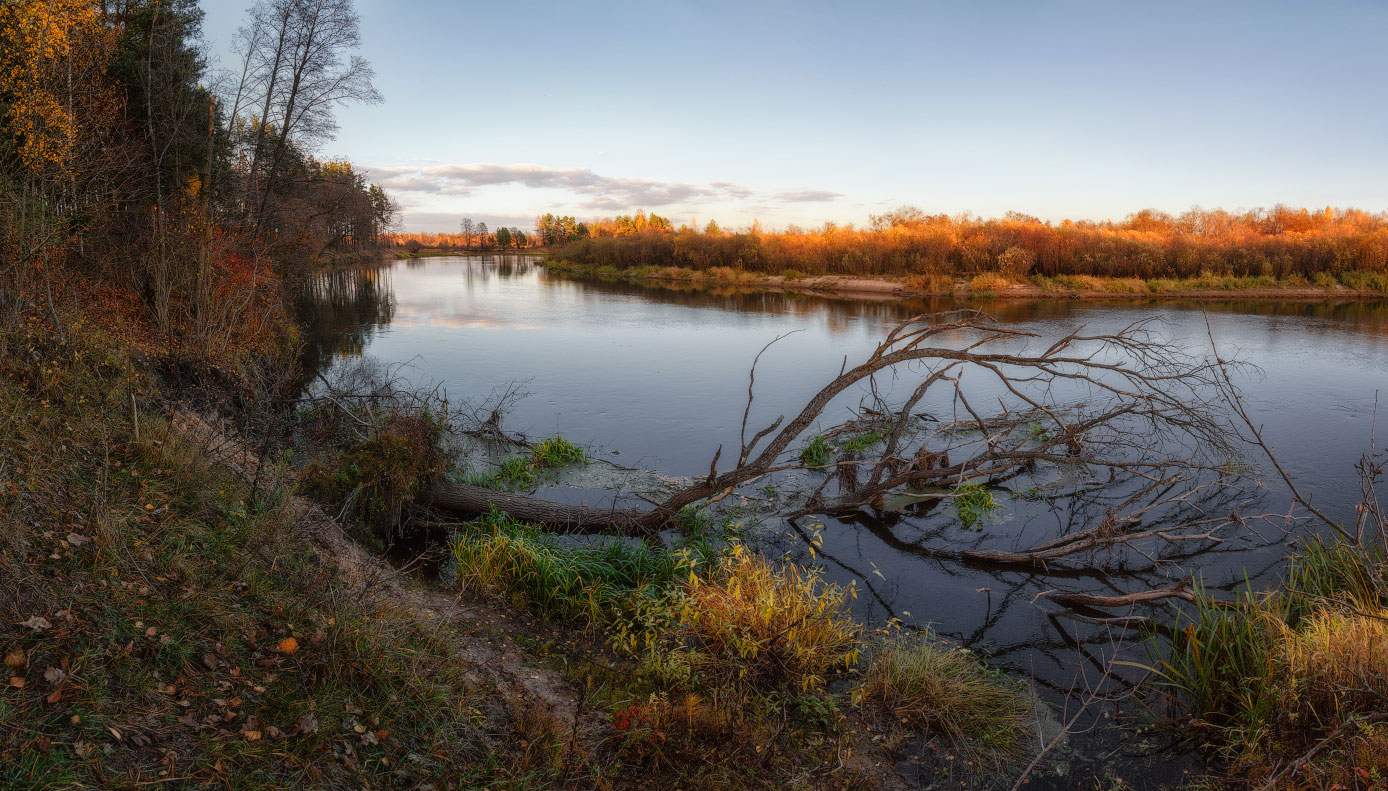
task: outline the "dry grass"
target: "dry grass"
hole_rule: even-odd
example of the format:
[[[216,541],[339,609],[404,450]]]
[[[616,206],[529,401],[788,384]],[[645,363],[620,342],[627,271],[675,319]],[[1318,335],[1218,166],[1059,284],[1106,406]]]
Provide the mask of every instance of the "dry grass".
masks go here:
[[[1200,731],[1231,763],[1233,780],[1276,789],[1326,788],[1379,788],[1388,786],[1388,743],[1381,720],[1388,712],[1388,611],[1377,602],[1373,577],[1384,575],[1383,564],[1372,555],[1340,543],[1310,541],[1290,561],[1284,589],[1270,593],[1245,592],[1232,602],[1216,602],[1201,596],[1190,621],[1177,630],[1168,654],[1154,662],[1159,677],[1174,691],[1173,700],[1187,726]]]
[[[996,762],[1018,757],[1022,748],[1022,737],[1034,727],[1035,703],[1022,685],[987,669],[977,657],[961,649],[944,645],[924,636],[899,636],[878,643],[872,663],[867,667],[857,694],[859,701],[882,706],[898,722],[920,730],[944,735],[957,742],[978,744],[987,749],[974,751]]]

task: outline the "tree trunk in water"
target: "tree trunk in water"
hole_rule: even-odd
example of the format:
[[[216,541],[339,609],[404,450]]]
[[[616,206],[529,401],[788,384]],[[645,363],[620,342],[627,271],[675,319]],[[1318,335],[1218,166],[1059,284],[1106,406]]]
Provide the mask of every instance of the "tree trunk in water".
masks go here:
[[[636,536],[649,536],[656,532],[650,526],[652,512],[638,509],[605,509],[556,503],[528,496],[468,485],[444,482],[437,485],[423,500],[425,504],[444,510],[468,515],[487,514],[494,507],[515,519],[541,525],[561,532],[578,533],[593,533],[612,532]]]

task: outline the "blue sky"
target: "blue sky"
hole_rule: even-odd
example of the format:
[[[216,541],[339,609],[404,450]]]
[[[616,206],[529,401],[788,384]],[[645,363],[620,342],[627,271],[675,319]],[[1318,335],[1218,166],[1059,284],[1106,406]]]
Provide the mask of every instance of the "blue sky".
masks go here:
[[[584,218],[648,209],[677,221],[741,226],[758,217],[765,227],[866,221],[869,214],[907,203],[934,212],[998,215],[1012,209],[1045,218],[1118,218],[1145,207],[1178,213],[1195,205],[1236,209],[1285,204],[1388,210],[1388,2],[868,2],[678,0],[631,2],[446,2],[442,0],[359,0],[365,56],[373,63],[384,104],[340,111],[341,134],[320,151],[365,165],[404,206],[406,230],[456,230],[461,215],[526,228],[538,212],[556,211]],[[240,0],[204,0],[206,36],[214,53],[224,53],[249,4]]]

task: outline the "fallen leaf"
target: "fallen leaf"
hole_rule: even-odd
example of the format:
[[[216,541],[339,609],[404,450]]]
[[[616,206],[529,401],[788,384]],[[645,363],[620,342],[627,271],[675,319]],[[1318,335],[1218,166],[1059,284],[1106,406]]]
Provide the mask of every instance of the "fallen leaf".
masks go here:
[[[277,646],[280,651],[286,654],[291,655],[295,653],[298,649],[298,643],[296,639],[292,637],[287,637],[280,641]]]
[[[5,657],[5,665],[9,667],[20,667],[26,664],[26,655],[24,651],[18,647],[8,652]]]
[[[44,617],[35,615],[17,625],[29,628],[35,632],[38,632],[52,628],[52,624]]]
[[[66,537],[67,542],[75,546],[80,546],[92,540],[85,536],[75,533],[70,532]]]
[[[22,689],[25,683],[25,679],[17,676],[12,676],[9,680],[9,686],[18,689]]]
[[[67,677],[67,673],[60,668],[49,666],[44,672],[44,676],[45,680],[54,685],[59,684]]]
[[[84,758],[91,754],[93,747],[91,744],[84,741],[78,740],[73,745],[74,753],[80,758]]]
[[[312,713],[306,713],[298,720],[297,727],[299,733],[304,734],[316,733],[319,729],[319,725],[315,715]]]
[[[201,727],[201,725],[196,717],[190,712],[177,719],[179,723],[191,728],[197,729]]]
[[[242,732],[247,741],[256,741],[261,739],[262,735],[261,731],[255,730],[250,730]]]

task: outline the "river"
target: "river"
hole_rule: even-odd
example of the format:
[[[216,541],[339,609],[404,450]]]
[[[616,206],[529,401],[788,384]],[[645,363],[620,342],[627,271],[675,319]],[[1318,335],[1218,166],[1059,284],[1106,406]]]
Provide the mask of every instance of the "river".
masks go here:
[[[560,433],[599,456],[676,477],[704,474],[716,449],[736,447],[753,357],[770,341],[783,335],[759,363],[752,426],[794,411],[840,369],[869,352],[891,326],[911,315],[953,307],[949,302],[890,299],[863,300],[796,293],[756,293],[580,279],[547,271],[530,257],[474,256],[417,259],[324,276],[300,305],[301,316],[309,328],[307,365],[324,369],[357,354],[410,365],[411,376],[444,384],[451,397],[478,399],[518,381],[530,393],[507,414],[505,427],[535,437]],[[1370,448],[1377,394],[1388,386],[1388,304],[1380,302],[1216,302],[1051,300],[981,303],[1002,321],[1051,339],[1079,325],[1108,332],[1140,319],[1157,316],[1161,334],[1204,356],[1212,334],[1221,354],[1257,367],[1239,375],[1249,411],[1298,485],[1324,510],[1349,519],[1359,490],[1353,465]],[[1076,686],[1076,667],[1095,675],[1120,644],[1111,628],[1050,617],[1035,595],[1047,590],[1115,592],[1193,574],[1213,589],[1274,581],[1288,538],[1280,532],[1239,535],[1220,548],[1136,572],[1120,586],[1110,573],[1047,575],[950,563],[925,557],[914,548],[950,529],[948,513],[937,511],[891,522],[821,520],[823,544],[813,558],[803,539],[786,526],[763,525],[766,550],[822,564],[829,579],[858,584],[857,615],[876,626],[893,618],[961,640],[1007,671],[1028,676],[1060,698]],[[1004,500],[1004,514],[980,531],[1005,548],[1056,520],[1054,509]],[[1290,501],[1278,481],[1261,473],[1265,488],[1248,490],[1267,511],[1286,511]],[[1129,659],[1144,660],[1140,649],[1128,647]]]

